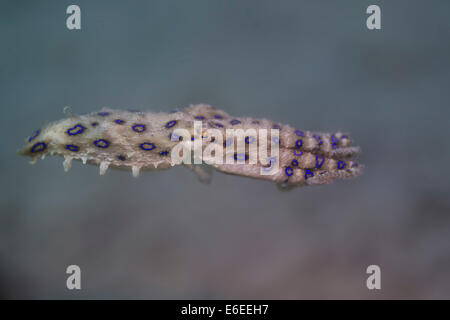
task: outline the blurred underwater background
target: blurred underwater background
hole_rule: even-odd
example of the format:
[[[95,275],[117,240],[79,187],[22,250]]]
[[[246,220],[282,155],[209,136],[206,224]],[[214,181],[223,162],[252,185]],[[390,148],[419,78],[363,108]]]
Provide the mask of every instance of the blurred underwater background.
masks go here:
[[[0,298],[9,299],[105,299],[335,299],[415,299],[450,298],[450,128],[450,1],[369,1],[229,0],[75,1],[81,8],[81,30],[66,29],[66,9],[73,1],[1,1],[0,8],[1,61],[0,88],[2,146],[0,162],[2,180],[0,196]],[[32,166],[16,153],[33,131],[46,123],[64,117],[63,106],[70,106],[75,114],[89,113],[107,106],[112,108],[168,111],[197,103],[207,103],[236,116],[262,117],[307,130],[349,132],[362,151],[359,159],[366,167],[364,175],[356,179],[336,182],[329,186],[299,188],[282,193],[272,183],[215,173],[211,185],[200,184],[194,174],[181,167],[132,177],[131,172],[109,170],[105,176],[99,176],[97,167],[75,162],[68,173],[63,172],[62,158],[50,157]],[[366,8],[373,3],[381,7],[382,30],[366,29]],[[67,265],[79,265],[82,271],[82,290],[66,289]],[[373,264],[380,265],[382,290],[366,289],[366,267]]]

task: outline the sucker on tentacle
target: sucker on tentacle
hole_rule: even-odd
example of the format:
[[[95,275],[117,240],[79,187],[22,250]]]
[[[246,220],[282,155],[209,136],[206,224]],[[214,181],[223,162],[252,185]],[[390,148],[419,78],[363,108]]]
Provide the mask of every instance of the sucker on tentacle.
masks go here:
[[[28,138],[25,147],[20,151],[21,155],[31,156],[33,163],[39,157],[44,158],[47,154],[64,156],[63,166],[65,171],[69,170],[74,159],[86,163],[98,165],[100,174],[105,174],[108,168],[125,169],[131,170],[133,176],[137,177],[141,171],[164,170],[178,164],[183,164],[198,175],[202,182],[209,182],[211,173],[200,163],[205,163],[221,172],[276,182],[280,188],[289,189],[297,186],[329,184],[337,179],[355,177],[361,174],[363,167],[353,159],[361,152],[359,147],[353,145],[350,137],[343,133],[320,133],[301,130],[264,119],[245,117],[232,117],[225,112],[205,104],[190,105],[186,110],[169,113],[158,113],[114,110],[105,108],[98,112],[85,115],[76,115],[68,113],[69,117],[46,125]],[[184,148],[180,154],[185,156],[184,152],[193,152],[185,157],[195,161],[179,163],[174,160],[174,155],[180,146]],[[242,135],[230,135],[231,128]],[[260,153],[264,146],[267,138],[266,152]],[[239,145],[244,148],[239,150]]]

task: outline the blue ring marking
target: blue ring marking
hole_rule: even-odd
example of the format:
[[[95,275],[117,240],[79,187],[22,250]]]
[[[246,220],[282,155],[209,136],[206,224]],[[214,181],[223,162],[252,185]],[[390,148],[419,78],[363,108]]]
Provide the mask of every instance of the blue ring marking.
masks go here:
[[[98,112],[97,114],[100,116],[108,116],[109,114],[109,112]]]
[[[79,147],[75,145],[66,145],[66,147],[65,148],[70,151],[75,152],[79,151]]]
[[[321,136],[319,135],[313,135],[313,136],[318,142],[318,146],[322,145],[323,143],[322,139],[321,141]]]
[[[279,138],[275,137],[273,137],[272,140],[274,143],[279,144],[280,142]]]
[[[225,142],[225,146],[228,146],[232,144],[233,140],[234,139],[227,139]]]
[[[146,131],[146,126],[142,124],[135,124],[135,126],[134,124],[132,128],[133,130],[134,131],[140,133]]]
[[[201,116],[196,116],[195,119],[200,120],[204,120],[205,118],[206,117],[199,115]]]
[[[161,156],[167,156],[169,154],[168,151],[163,151],[159,153]]]
[[[293,168],[291,167],[286,167],[285,172],[287,176],[292,176],[293,174]]]
[[[113,121],[117,124],[124,124],[125,122],[125,121],[121,119],[117,119]]]
[[[271,127],[274,129],[280,129],[281,128],[280,125],[276,124]]]
[[[156,148],[156,147],[153,143],[145,142],[141,144],[140,143],[140,147],[142,150],[149,151],[150,151]]]
[[[39,135],[40,131],[41,130],[36,130],[35,134],[28,139],[29,143],[30,142],[33,140]]]
[[[316,168],[320,169],[322,166],[325,160],[324,156],[322,156],[316,155]],[[319,159],[321,159],[321,161],[319,164]]]
[[[180,136],[176,134],[172,133],[170,136],[171,141],[180,141]]]
[[[312,169],[306,169],[305,175],[305,179],[308,179],[308,175],[309,176],[313,177],[314,175],[314,173],[310,170]]]
[[[222,119],[224,118],[220,115],[215,115],[215,118],[218,119]]]
[[[304,132],[300,130],[298,130],[294,132],[297,134],[295,135],[299,136],[304,137]]]
[[[248,159],[248,155],[244,154],[246,153],[240,154],[235,153],[234,155],[234,159],[236,160],[240,160],[240,161],[244,160],[244,161]]]
[[[32,148],[31,147],[31,152],[34,153],[41,152],[45,150],[47,146],[46,143],[42,142],[40,142],[35,144],[34,144]]]
[[[266,172],[268,172],[272,170],[272,166],[275,162],[276,164],[276,158],[274,157],[273,157],[269,158],[269,160],[270,166],[263,169]]]
[[[107,140],[101,139],[97,139],[99,140],[94,141],[94,145],[100,148],[105,148],[109,147],[109,142]]]
[[[122,155],[119,155],[117,158],[122,161],[125,161],[126,159],[126,157]]]
[[[301,150],[297,150],[293,149],[295,150],[293,151],[295,156],[299,156],[303,155],[303,152]]]
[[[99,123],[98,122],[94,122],[90,124],[94,127],[98,126]]]
[[[194,141],[195,139],[195,137],[193,135],[191,138],[191,141]]]
[[[215,127],[216,126],[220,128],[223,128],[223,125],[219,123],[215,123]]]
[[[170,128],[176,125],[177,123],[177,121],[175,120],[173,120],[169,122],[165,125],[166,128]]]
[[[293,159],[295,160],[292,160],[291,164],[293,165],[291,166],[298,166],[298,164],[299,164],[297,160]]]
[[[254,142],[255,140],[256,139],[252,136],[248,136],[246,137],[245,138],[245,142],[246,144],[250,144]]]
[[[334,144],[335,143],[339,142],[339,140],[334,134],[332,135],[331,136],[331,140]]]
[[[86,128],[83,126],[79,124],[78,124],[73,127],[68,129],[66,132],[68,135],[74,135],[81,134]],[[74,132],[72,131],[77,130]]]
[[[338,164],[338,169],[341,170],[345,168],[345,166],[346,166],[344,161],[339,161]]]
[[[302,147],[303,143],[302,139],[298,139],[296,142],[296,147],[298,148]]]
[[[238,120],[234,119],[230,122],[231,124],[232,125],[236,125],[242,123]]]
[[[334,134],[332,135],[331,136],[331,142],[333,149],[337,149],[337,143],[339,142],[339,138],[337,138]]]

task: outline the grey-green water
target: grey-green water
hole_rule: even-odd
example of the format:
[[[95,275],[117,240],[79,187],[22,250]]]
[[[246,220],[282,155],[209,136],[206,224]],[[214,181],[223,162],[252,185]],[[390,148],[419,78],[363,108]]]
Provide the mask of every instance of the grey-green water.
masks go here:
[[[449,113],[450,97],[450,5],[448,1],[376,1],[382,8],[382,30],[368,31],[365,10],[374,1],[238,1],[200,0],[180,1],[78,1],[82,14],[82,30],[70,31],[65,27],[67,1],[2,1],[0,5],[0,123],[1,143],[0,242],[0,297],[10,298],[450,298],[450,170]],[[365,175],[355,180],[280,193],[273,184],[216,173],[210,186],[199,184],[193,174],[182,168],[142,175],[137,180],[130,173],[110,170],[105,176],[98,176],[98,168],[75,163],[69,173],[64,173],[60,158],[48,158],[33,166],[15,153],[27,136],[44,123],[61,118],[63,107],[69,104],[76,113],[89,113],[102,107],[167,111],[203,101],[237,116],[264,117],[309,130],[348,130],[363,150],[360,160],[367,166]],[[377,292],[366,290],[366,266],[377,263],[382,269],[382,290]],[[82,271],[82,291],[66,290],[66,266],[78,264]]]

